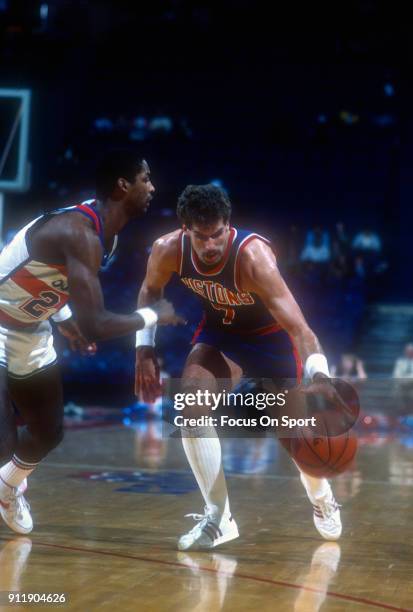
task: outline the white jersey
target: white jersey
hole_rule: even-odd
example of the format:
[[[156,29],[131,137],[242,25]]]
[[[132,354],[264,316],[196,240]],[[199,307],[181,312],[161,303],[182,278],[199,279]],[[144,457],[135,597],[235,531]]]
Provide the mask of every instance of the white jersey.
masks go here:
[[[42,263],[31,258],[28,248],[27,239],[27,231],[37,223],[49,216],[71,211],[77,211],[91,218],[103,245],[103,230],[102,221],[98,212],[95,207],[95,201],[91,200],[73,207],[62,209],[36,219],[21,229],[7,246],[0,252],[0,325],[7,327],[19,328],[23,329],[46,320],[59,311],[67,303],[69,296],[66,266],[58,264]]]

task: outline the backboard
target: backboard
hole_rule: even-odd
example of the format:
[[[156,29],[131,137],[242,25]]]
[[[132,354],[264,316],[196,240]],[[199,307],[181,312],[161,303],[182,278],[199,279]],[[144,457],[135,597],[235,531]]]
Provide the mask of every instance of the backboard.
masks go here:
[[[29,187],[28,156],[29,117],[31,92],[26,89],[8,89],[0,88],[0,192],[13,191],[26,191]]]

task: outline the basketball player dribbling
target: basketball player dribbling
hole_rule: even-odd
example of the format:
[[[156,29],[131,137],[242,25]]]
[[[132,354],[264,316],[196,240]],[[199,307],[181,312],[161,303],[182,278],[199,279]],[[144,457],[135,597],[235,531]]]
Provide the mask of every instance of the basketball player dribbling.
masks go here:
[[[61,442],[63,434],[63,403],[61,379],[54,348],[50,318],[54,319],[65,336],[82,350],[95,350],[91,342],[123,336],[159,323],[174,324],[183,322],[175,313],[171,304],[163,300],[149,309],[145,308],[128,315],[119,315],[106,310],[98,275],[102,262],[106,261],[116,246],[117,234],[128,221],[145,213],[149,206],[154,191],[147,162],[129,151],[118,151],[107,154],[98,168],[96,186],[97,199],[45,214],[22,228],[0,254],[0,514],[9,527],[19,533],[28,533],[34,528],[30,510],[23,494],[27,485],[27,478],[52,449]],[[25,425],[17,431],[13,401]],[[76,317],[76,322],[67,303],[69,298]]]
[[[242,375],[257,378],[301,380],[302,363],[307,378],[311,381],[305,392],[317,393],[334,402],[340,403],[334,388],[330,383],[328,364],[316,336],[309,327],[300,309],[279,272],[275,256],[267,239],[257,234],[230,226],[231,204],[225,192],[214,185],[186,186],[178,201],[177,214],[183,228],[163,236],[155,241],[148,261],[146,277],[139,292],[138,307],[147,307],[158,300],[173,273],[177,274],[187,289],[194,292],[202,301],[206,314],[192,341],[193,347],[187,358],[182,377],[183,391],[196,393],[201,381],[212,391],[217,389],[219,379],[230,379],[233,389]],[[222,463],[220,442],[213,427],[181,428],[183,447],[205,501],[205,515],[193,515],[200,520],[193,529],[179,539],[179,550],[209,549],[238,537],[238,528],[231,514],[226,483]],[[325,539],[335,540],[340,537],[342,529],[339,509],[327,479],[311,477],[300,471],[300,477],[312,505],[315,526]],[[137,332],[137,354],[135,392],[148,402],[159,391],[158,370],[154,341],[155,327]]]

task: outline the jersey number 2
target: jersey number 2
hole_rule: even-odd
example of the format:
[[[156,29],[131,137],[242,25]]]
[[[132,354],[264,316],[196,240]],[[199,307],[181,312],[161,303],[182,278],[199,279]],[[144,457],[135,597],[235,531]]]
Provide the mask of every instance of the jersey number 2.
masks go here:
[[[60,295],[52,291],[41,291],[39,294],[39,298],[35,298],[30,300],[20,307],[24,311],[34,318],[41,318],[48,309],[56,307],[60,301]]]

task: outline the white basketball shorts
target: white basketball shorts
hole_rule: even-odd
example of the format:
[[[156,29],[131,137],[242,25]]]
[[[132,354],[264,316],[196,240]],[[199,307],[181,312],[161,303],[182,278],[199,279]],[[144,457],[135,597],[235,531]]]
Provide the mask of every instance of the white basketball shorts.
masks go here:
[[[53,343],[52,325],[47,321],[43,321],[38,325],[30,328],[30,330],[22,330],[10,329],[0,326],[0,366],[6,367],[10,376],[16,378],[25,378],[33,375],[56,362],[57,358]]]

